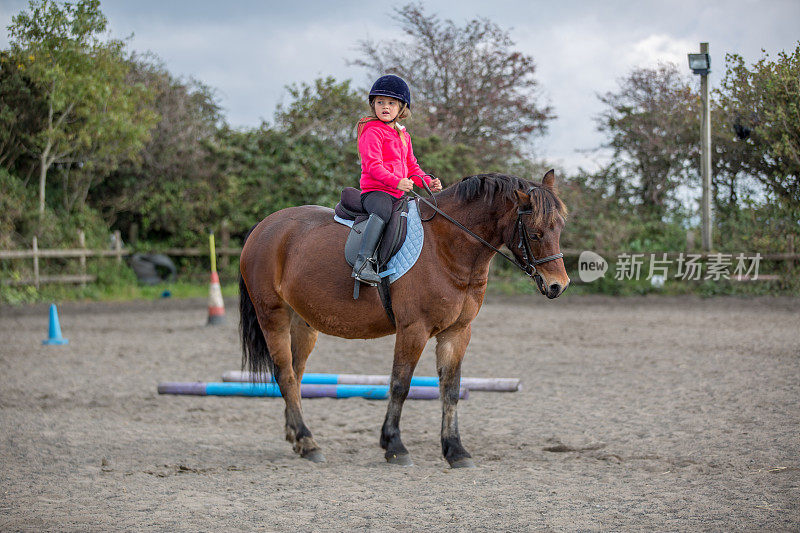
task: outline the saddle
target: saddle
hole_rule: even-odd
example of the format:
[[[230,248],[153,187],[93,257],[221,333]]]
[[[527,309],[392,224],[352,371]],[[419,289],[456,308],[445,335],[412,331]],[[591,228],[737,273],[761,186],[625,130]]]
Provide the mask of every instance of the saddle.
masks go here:
[[[395,319],[392,308],[390,290],[389,272],[384,271],[387,263],[401,248],[406,238],[409,205],[407,197],[403,196],[395,201],[393,205],[391,218],[386,226],[380,243],[376,250],[376,270],[381,278],[381,282],[377,287],[381,301],[391,323],[395,325]],[[342,191],[340,202],[334,208],[336,216],[346,221],[352,220],[353,224],[345,244],[345,258],[349,265],[353,266],[359,251],[363,232],[370,214],[364,210],[361,201],[361,191],[350,186]],[[355,280],[353,297],[358,300],[360,289],[360,281]]]
[[[341,219],[354,221],[345,245],[345,258],[350,266],[353,266],[360,247],[361,238],[369,215],[362,207],[360,197],[362,191],[348,186],[342,192],[340,201],[334,208],[335,214]],[[383,236],[376,252],[377,271],[380,273],[390,259],[402,246],[405,240],[407,231],[408,203],[408,198],[404,196],[393,203],[392,215],[384,230]]]

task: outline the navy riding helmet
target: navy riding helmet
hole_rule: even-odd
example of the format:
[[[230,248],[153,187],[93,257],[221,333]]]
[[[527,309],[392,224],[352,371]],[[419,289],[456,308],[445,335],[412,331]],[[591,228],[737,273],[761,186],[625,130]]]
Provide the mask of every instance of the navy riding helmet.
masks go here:
[[[373,85],[369,94],[370,103],[375,96],[386,96],[398,99],[403,103],[410,108],[411,104],[411,97],[410,90],[406,82],[401,78],[395,75],[386,75],[379,78]]]

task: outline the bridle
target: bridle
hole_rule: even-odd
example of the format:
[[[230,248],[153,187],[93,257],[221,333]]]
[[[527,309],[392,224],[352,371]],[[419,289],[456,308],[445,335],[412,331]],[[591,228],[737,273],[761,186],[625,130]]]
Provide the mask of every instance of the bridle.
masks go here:
[[[524,271],[532,278],[536,273],[536,266],[556,259],[563,258],[564,254],[560,252],[540,259],[535,258],[530,248],[529,243],[530,239],[526,225],[522,221],[522,215],[528,214],[532,214],[533,211],[531,207],[524,211],[522,207],[518,207],[517,212],[516,231],[520,233],[520,242],[517,246],[521,251],[524,260],[524,264],[520,265],[515,261],[513,262]],[[532,187],[526,192],[529,196],[534,187]]]
[[[503,257],[532,278],[539,275],[535,266],[564,257],[563,252],[537,259],[531,251],[529,242],[530,238],[526,227],[522,220],[522,215],[529,215],[533,213],[533,208],[523,209],[520,205],[517,209],[517,216],[515,232],[520,234],[520,242],[517,246],[520,250],[523,260],[521,264],[516,258],[510,257],[438,208],[438,202],[426,182],[422,179],[423,186],[437,205],[433,204],[412,189],[411,193],[434,210],[438,213],[477,240]],[[533,191],[534,187],[527,190],[528,196]],[[431,220],[434,216],[423,220],[424,221]]]

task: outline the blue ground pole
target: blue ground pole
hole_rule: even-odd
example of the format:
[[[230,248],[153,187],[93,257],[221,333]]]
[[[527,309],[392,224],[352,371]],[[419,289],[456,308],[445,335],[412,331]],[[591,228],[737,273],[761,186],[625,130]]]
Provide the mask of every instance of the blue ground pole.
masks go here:
[[[158,384],[158,393],[163,394],[196,395],[211,396],[238,396],[281,397],[278,385],[274,383],[202,382],[166,382]],[[360,397],[370,399],[387,399],[389,395],[389,387],[380,385],[346,385],[324,384],[310,384],[302,383],[301,388],[301,397],[306,398],[322,397],[339,398]],[[420,386],[411,386],[408,399],[439,399],[439,387]],[[466,399],[468,395],[468,389],[461,389],[460,398]]]

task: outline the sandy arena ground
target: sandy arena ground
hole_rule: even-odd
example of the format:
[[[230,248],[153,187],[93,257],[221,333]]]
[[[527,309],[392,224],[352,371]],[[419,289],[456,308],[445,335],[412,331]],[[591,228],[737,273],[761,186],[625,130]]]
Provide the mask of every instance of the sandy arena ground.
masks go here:
[[[541,297],[489,298],[475,321],[463,376],[522,377],[524,389],[516,393],[475,392],[459,405],[462,440],[479,467],[471,470],[450,470],[439,453],[440,402],[407,401],[400,427],[416,466],[405,468],[386,464],[377,441],[386,406],[384,401],[320,399],[304,401],[305,417],[329,461],[321,466],[296,457],[283,438],[283,401],[278,399],[160,396],[155,392],[158,381],[217,381],[224,370],[239,369],[236,302],[227,301],[228,325],[207,329],[205,301],[164,301],[117,304],[63,304],[58,311],[69,346],[44,348],[48,307],[0,308],[0,530],[179,530],[194,531],[479,530],[798,530],[800,526],[800,299],[736,299],[571,297],[567,294],[554,302]],[[394,338],[355,342],[322,336],[309,361],[308,372],[388,373]],[[423,355],[416,375],[434,375],[433,341]]]

